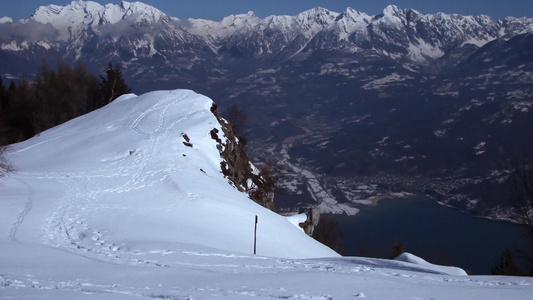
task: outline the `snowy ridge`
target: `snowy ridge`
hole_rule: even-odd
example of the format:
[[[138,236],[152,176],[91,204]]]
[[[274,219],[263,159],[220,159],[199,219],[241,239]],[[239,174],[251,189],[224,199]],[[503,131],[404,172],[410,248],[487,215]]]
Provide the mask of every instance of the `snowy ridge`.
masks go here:
[[[189,91],[161,91],[138,96],[126,95],[106,107],[45,132],[38,137],[14,146],[11,159],[19,172],[14,176],[27,186],[38,185],[41,179],[59,188],[53,192],[58,194],[52,200],[41,194],[42,190],[35,188],[33,200],[56,208],[45,221],[42,231],[11,230],[12,239],[21,241],[34,240],[25,234],[40,236],[51,246],[69,249],[73,246],[97,253],[125,247],[141,238],[187,243],[194,240],[200,245],[244,253],[250,253],[254,215],[260,215],[261,222],[259,243],[264,245],[258,249],[258,254],[285,257],[300,257],[335,256],[334,252],[312,240],[282,217],[262,208],[232,187],[220,172],[221,160],[216,141],[209,134],[214,127],[223,132],[216,118],[210,111],[212,100]],[[122,220],[123,224],[116,224],[109,230],[109,220]],[[131,231],[137,224],[145,224],[142,231]],[[183,144],[185,134],[190,140],[192,147]],[[301,240],[301,247],[293,243],[284,244],[290,240]],[[110,246],[100,245],[104,235]],[[277,233],[290,229],[281,239]]]

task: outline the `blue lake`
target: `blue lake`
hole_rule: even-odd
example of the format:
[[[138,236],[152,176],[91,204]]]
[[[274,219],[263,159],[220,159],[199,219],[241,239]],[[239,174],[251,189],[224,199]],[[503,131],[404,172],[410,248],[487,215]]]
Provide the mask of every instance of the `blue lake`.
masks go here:
[[[385,258],[389,258],[395,245],[401,243],[404,251],[410,252],[432,263],[446,265],[458,266],[474,274],[490,274],[492,268],[500,259],[501,253],[507,248],[513,251],[514,257],[520,264],[520,257],[512,250],[525,249],[528,238],[522,226],[507,221],[497,221],[474,217],[455,209],[440,205],[433,199],[423,196],[404,199],[390,199],[380,200],[377,206],[362,206],[360,212],[355,216],[333,216],[338,223],[343,235],[343,243],[344,255],[352,255]]]

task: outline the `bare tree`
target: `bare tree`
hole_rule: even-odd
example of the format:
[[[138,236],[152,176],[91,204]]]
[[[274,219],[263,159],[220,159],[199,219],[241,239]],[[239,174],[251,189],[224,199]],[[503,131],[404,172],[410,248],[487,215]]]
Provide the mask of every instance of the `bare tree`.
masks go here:
[[[7,146],[0,146],[0,178],[2,178],[7,175],[7,173],[14,171],[13,167],[10,165],[5,157],[6,152],[7,154],[8,148]]]
[[[509,181],[511,196],[517,205],[519,212],[520,221],[526,228],[529,234],[533,237],[533,163],[533,156],[524,156],[522,161],[513,160],[513,166]]]
[[[249,129],[249,125],[250,121],[248,116],[236,103],[232,103],[226,111],[226,119],[230,124],[232,130],[236,136],[240,138],[244,138],[247,130]]]
[[[518,220],[526,229],[531,242],[533,242],[533,157],[531,156],[524,155],[521,161],[513,158],[513,164],[512,171],[509,177],[510,194],[512,199],[518,208]],[[529,261],[528,271],[524,273],[530,276],[533,276],[533,249],[530,245],[525,247],[527,249],[519,250],[520,254]]]

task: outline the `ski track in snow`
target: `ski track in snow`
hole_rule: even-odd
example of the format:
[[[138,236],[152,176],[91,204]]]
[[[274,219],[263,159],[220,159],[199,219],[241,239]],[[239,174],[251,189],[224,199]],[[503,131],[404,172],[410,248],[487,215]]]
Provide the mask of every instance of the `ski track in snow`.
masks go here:
[[[335,259],[323,261],[319,260],[300,260],[268,258],[216,253],[205,253],[189,251],[172,252],[173,251],[153,251],[152,254],[169,255],[178,255],[176,262],[168,268],[187,269],[212,274],[214,280],[209,284],[180,284],[179,280],[171,286],[148,281],[142,286],[133,286],[118,282],[104,284],[85,279],[74,279],[66,281],[59,281],[47,278],[41,278],[31,275],[15,278],[11,276],[0,274],[0,290],[9,288],[14,289],[57,290],[75,292],[85,295],[107,295],[112,298],[119,295],[151,299],[210,299],[215,298],[246,299],[251,297],[263,299],[343,299],[333,295],[337,293],[332,290],[332,295],[321,293],[312,287],[305,289],[305,285],[292,286],[290,282],[279,282],[262,285],[260,289],[254,283],[228,283],[223,279],[233,276],[241,277],[250,275],[259,277],[264,276],[272,280],[271,276],[283,276],[289,274],[300,274],[299,276],[323,277],[330,273],[351,278],[355,281],[350,299],[372,297],[372,291],[375,287],[360,285],[369,279],[383,276],[404,282],[416,281],[423,285],[434,284],[457,284],[475,289],[481,287],[503,287],[510,288],[532,286],[532,282],[526,278],[519,281],[508,282],[497,278],[481,280],[475,278],[424,274],[416,272],[416,266],[411,269],[406,265],[403,273],[384,268],[364,258],[353,260]],[[399,263],[390,262],[390,267]],[[193,258],[191,262],[179,262],[189,260]],[[205,263],[200,262],[209,257]]]
[[[138,184],[141,180],[142,175],[145,174],[145,170],[153,153],[154,148],[157,143],[158,136],[154,135],[164,128],[165,116],[170,107],[175,104],[175,101],[181,101],[184,97],[183,95],[178,98],[169,97],[155,104],[138,116],[130,126],[130,128],[138,133],[146,136],[146,139],[150,141],[150,143],[145,153],[139,153],[136,162],[132,164],[139,167],[138,168],[129,181],[123,186],[115,190],[114,192],[126,191],[140,186]],[[161,110],[158,120],[158,124],[156,128],[149,132],[141,131],[141,122],[147,115],[158,110]],[[165,136],[169,134],[171,130],[175,125],[188,118],[192,114],[188,113],[185,117],[167,126],[163,134]],[[146,177],[157,174],[157,172],[147,175]],[[158,172],[164,172],[168,170],[164,169]],[[166,103],[162,108],[161,103]],[[166,176],[161,179],[164,180]]]
[[[20,242],[16,237],[17,231],[19,227],[22,223],[27,214],[29,213],[33,205],[34,198],[35,196],[35,192],[33,188],[27,183],[24,180],[16,179],[21,183],[27,188],[28,192],[27,200],[23,210],[22,211],[18,216],[16,220],[12,225],[10,229],[9,235],[9,239],[15,242]]]
[[[170,97],[155,104],[140,114],[132,123],[130,128],[139,134],[145,135],[149,145],[141,151],[135,152],[135,160],[126,168],[117,166],[125,164],[113,163],[99,171],[85,174],[55,173],[31,174],[40,177],[57,179],[66,188],[63,196],[59,199],[57,209],[50,215],[46,243],[55,247],[63,248],[70,252],[77,252],[81,255],[88,258],[97,258],[103,261],[132,265],[149,265],[159,267],[168,267],[168,265],[151,260],[134,258],[140,253],[119,252],[120,247],[112,243],[106,242],[100,230],[91,228],[85,222],[84,215],[94,209],[94,201],[103,194],[121,193],[150,186],[165,179],[169,175],[155,176],[160,173],[167,173],[168,169],[157,170],[153,172],[146,172],[145,170],[151,159],[157,140],[157,133],[163,129],[165,121],[165,115],[176,99]],[[130,177],[122,186],[105,189],[99,186],[99,181],[109,176],[111,169],[116,176]],[[148,114],[160,111],[157,127],[150,131],[143,131],[142,126],[142,121]],[[25,210],[12,230],[14,233],[27,211]],[[190,114],[170,125],[172,127],[190,115]],[[151,177],[155,177],[152,182],[141,183]],[[85,239],[94,240],[93,245],[88,245]],[[171,128],[166,128],[165,135],[170,133]],[[29,201],[28,211],[31,207],[32,195]],[[15,238],[13,233],[10,237]],[[121,162],[127,158],[122,158]]]
[[[38,290],[57,290],[75,292],[79,293],[80,295],[107,296],[111,298],[117,296],[129,296],[137,298],[154,299],[167,299],[182,300],[221,298],[240,299],[246,298],[279,299],[325,300],[334,298],[330,296],[314,296],[308,292],[299,294],[295,294],[284,288],[263,288],[259,290],[249,289],[243,287],[239,289],[214,286],[208,287],[191,287],[187,288],[179,287],[171,287],[166,291],[162,290],[161,287],[140,287],[115,284],[100,284],[88,282],[82,280],[66,281],[62,281],[44,280],[30,277],[18,279],[0,275],[0,288],[22,289],[27,288]]]

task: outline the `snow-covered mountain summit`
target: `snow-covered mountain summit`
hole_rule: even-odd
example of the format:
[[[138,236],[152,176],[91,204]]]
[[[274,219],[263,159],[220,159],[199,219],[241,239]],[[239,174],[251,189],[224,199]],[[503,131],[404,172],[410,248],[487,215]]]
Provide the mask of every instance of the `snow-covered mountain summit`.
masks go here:
[[[102,25],[111,24],[115,24],[124,20],[147,26],[154,24],[164,19],[168,20],[171,19],[162,12],[154,7],[140,2],[131,2],[123,1],[119,4],[108,4],[104,6],[96,2],[90,1],[76,0],[65,6],[49,5],[40,7],[31,15],[31,20],[44,24],[50,24],[60,32],[62,38],[70,37],[64,34],[76,34],[79,30],[87,28],[95,29]]]
[[[88,24],[101,25],[109,23],[113,24],[133,15],[139,20],[145,20],[151,23],[157,22],[166,16],[164,13],[152,6],[139,2],[131,2],[123,1],[119,4],[108,4],[104,6],[96,2],[90,1],[76,0],[65,6],[49,5],[40,7],[32,14],[31,19],[38,22],[45,24],[49,23],[55,26],[60,26],[79,23],[84,24]]]
[[[213,102],[208,98],[186,90],[153,92],[141,96],[125,95],[103,108],[44,132],[37,137],[13,146],[9,159],[17,170],[8,181],[7,189],[24,195],[31,190],[31,197],[10,197],[13,207],[4,212],[2,219],[11,240],[23,243],[38,243],[71,251],[90,252],[102,258],[113,255],[128,255],[143,250],[135,247],[140,240],[170,243],[190,243],[240,253],[253,253],[254,216],[258,215],[261,223],[258,229],[258,254],[282,257],[306,257],[337,256],[332,250],[314,241],[284,218],[258,205],[230,184],[222,173],[219,148],[223,148],[227,142],[218,145],[217,140],[226,141],[218,119],[211,111]],[[33,209],[16,214],[24,202]]]

